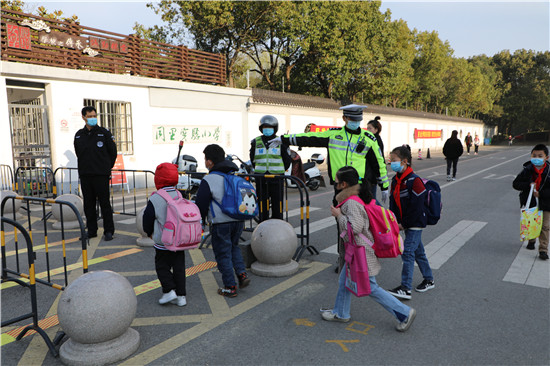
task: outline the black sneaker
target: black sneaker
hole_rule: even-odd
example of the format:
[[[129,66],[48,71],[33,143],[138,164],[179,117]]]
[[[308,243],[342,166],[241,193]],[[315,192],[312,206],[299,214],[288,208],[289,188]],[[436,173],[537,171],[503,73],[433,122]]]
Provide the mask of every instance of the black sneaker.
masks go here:
[[[548,260],[549,258],[548,254],[545,252],[539,252],[539,258],[543,260]]]
[[[105,241],[109,241],[113,240],[113,234],[109,232],[106,232],[104,235],[104,239]]]
[[[238,280],[239,284],[239,288],[243,288],[249,285],[250,284],[250,280],[246,272],[244,272],[242,273],[237,275]]]
[[[526,249],[530,250],[534,250],[535,248],[535,246],[536,240],[529,240],[527,245]]]
[[[427,280],[425,279],[414,289],[418,292],[425,292],[436,287],[433,280]]]
[[[237,296],[236,286],[226,286],[223,288],[219,288],[218,290],[218,294],[223,296],[232,298]]]
[[[406,289],[406,288],[401,285],[391,290],[388,290],[389,293],[398,298],[406,299],[408,300],[412,298],[411,293],[411,291]]]

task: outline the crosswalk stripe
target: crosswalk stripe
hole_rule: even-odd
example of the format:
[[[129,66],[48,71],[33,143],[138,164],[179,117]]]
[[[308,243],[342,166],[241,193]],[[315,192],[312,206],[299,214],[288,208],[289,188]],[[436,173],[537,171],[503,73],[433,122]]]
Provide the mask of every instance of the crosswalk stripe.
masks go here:
[[[537,287],[550,288],[550,273],[548,263],[537,258],[539,252],[527,250],[522,246],[503,279],[503,281],[529,285]]]

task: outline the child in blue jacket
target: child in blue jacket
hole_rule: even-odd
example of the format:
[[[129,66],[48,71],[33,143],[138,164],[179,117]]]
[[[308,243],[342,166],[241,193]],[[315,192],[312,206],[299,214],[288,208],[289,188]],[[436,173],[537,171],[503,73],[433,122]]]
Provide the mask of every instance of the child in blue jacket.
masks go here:
[[[405,146],[401,146],[392,150],[390,155],[391,163],[391,169],[397,173],[392,179],[390,199],[390,209],[395,215],[399,224],[399,228],[405,232],[404,249],[402,256],[403,265],[401,285],[389,291],[394,296],[404,299],[411,299],[412,280],[415,260],[418,265],[424,279],[415,289],[419,292],[425,292],[435,287],[432,271],[425,253],[423,244],[421,239],[422,229],[426,227],[427,223],[426,208],[425,203],[427,192],[422,180],[414,173],[410,163],[412,159],[410,150]],[[410,191],[407,186],[411,187]]]

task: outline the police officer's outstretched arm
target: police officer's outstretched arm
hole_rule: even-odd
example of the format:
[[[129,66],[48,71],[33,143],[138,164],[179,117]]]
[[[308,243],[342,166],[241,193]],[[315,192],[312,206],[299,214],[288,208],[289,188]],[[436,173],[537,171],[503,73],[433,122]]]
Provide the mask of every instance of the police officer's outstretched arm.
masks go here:
[[[331,130],[320,132],[310,132],[306,133],[296,134],[281,135],[281,140],[284,145],[288,145],[306,147],[322,147],[326,148],[328,147],[330,136],[335,133]]]

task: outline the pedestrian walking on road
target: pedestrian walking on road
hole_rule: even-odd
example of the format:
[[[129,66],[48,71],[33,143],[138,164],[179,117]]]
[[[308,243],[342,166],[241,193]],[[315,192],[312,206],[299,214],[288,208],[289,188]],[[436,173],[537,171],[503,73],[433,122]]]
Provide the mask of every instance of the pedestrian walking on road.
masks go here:
[[[480,140],[478,135],[476,134],[474,139],[475,155],[478,155],[478,152],[480,144]]]
[[[110,201],[109,182],[112,168],[116,162],[117,154],[117,148],[112,134],[105,128],[98,126],[97,113],[95,107],[87,106],[81,110],[82,118],[87,124],[75,134],[74,143],[75,153],[77,157],[79,178],[83,196],[84,212],[86,217],[88,238],[97,237],[98,224],[97,226],[96,202],[99,201],[103,221],[105,242],[112,240],[115,229],[112,209]]]
[[[513,182],[513,188],[520,191],[519,197],[521,206],[533,207],[536,202],[536,198],[538,198],[538,206],[539,210],[543,211],[543,220],[542,229],[539,238],[539,258],[543,260],[548,260],[548,247],[550,232],[550,185],[549,176],[550,172],[548,160],[549,152],[547,146],[543,144],[538,144],[531,150],[531,160],[523,164],[523,169],[517,176]],[[527,201],[532,185],[535,185],[534,196],[531,201],[527,206]],[[535,248],[536,239],[528,240],[527,249],[534,250]]]
[[[463,154],[463,148],[462,144],[458,138],[458,130],[453,130],[450,138],[446,140],[443,149],[443,153],[445,157],[447,164],[447,181],[456,180],[457,166],[459,157]],[[453,170],[451,175],[451,164]]]
[[[465,144],[467,148],[467,155],[470,155],[470,150],[472,143],[472,137],[470,133],[471,132],[468,132],[466,137],[465,138]]]
[[[409,329],[416,315],[415,309],[406,306],[377,284],[375,276],[379,273],[381,266],[372,248],[364,238],[373,242],[374,240],[369,228],[369,218],[362,204],[352,199],[347,199],[353,196],[357,196],[364,202],[369,202],[373,199],[368,182],[359,185],[359,175],[354,168],[348,166],[338,170],[335,179],[335,183],[341,191],[337,194],[336,199],[341,206],[337,207],[331,206],[332,216],[336,217],[341,232],[347,232],[348,221],[351,225],[356,244],[365,247],[371,293],[370,297],[381,305],[396,318],[398,322],[396,329],[403,332]],[[351,318],[350,312],[351,294],[345,287],[347,263],[339,275],[339,285],[335,302],[334,309],[321,309],[321,315],[323,319],[328,321],[349,322]]]
[[[219,174],[207,174],[200,183],[195,202],[200,210],[203,223],[208,222],[212,223],[210,231],[213,250],[218,267],[222,275],[223,287],[218,289],[218,294],[228,297],[237,297],[237,290],[235,278],[236,273],[240,289],[248,286],[250,280],[245,270],[245,266],[240,247],[238,245],[244,226],[244,221],[235,219],[225,214],[219,205],[213,202],[221,202],[225,192],[225,177]],[[217,171],[226,174],[230,174],[238,170],[237,166],[232,162],[225,159],[225,153],[222,147],[215,144],[210,144],[204,150],[206,168],[211,172]]]
[[[171,251],[165,248],[162,242],[162,233],[167,217],[167,201],[158,194],[155,194],[150,197],[143,215],[143,229],[154,242],[155,254],[155,269],[162,288],[163,295],[159,300],[160,305],[171,303],[181,306],[186,306],[186,284],[185,261],[185,251]],[[175,187],[178,183],[178,169],[177,165],[168,163],[162,163],[156,167],[154,180],[157,191],[163,190],[171,197],[175,199],[177,196],[181,196]]]
[[[414,173],[411,164],[411,153],[404,145],[392,150],[390,155],[391,163],[391,169],[397,173],[392,179],[390,201],[390,208],[394,213],[400,228],[405,231],[404,250],[401,257],[403,262],[401,285],[389,291],[394,296],[404,299],[411,299],[411,292],[415,260],[423,276],[423,281],[415,289],[419,292],[425,292],[435,287],[432,271],[427,258],[421,238],[423,229],[427,224],[426,205],[427,191],[421,178]]]

